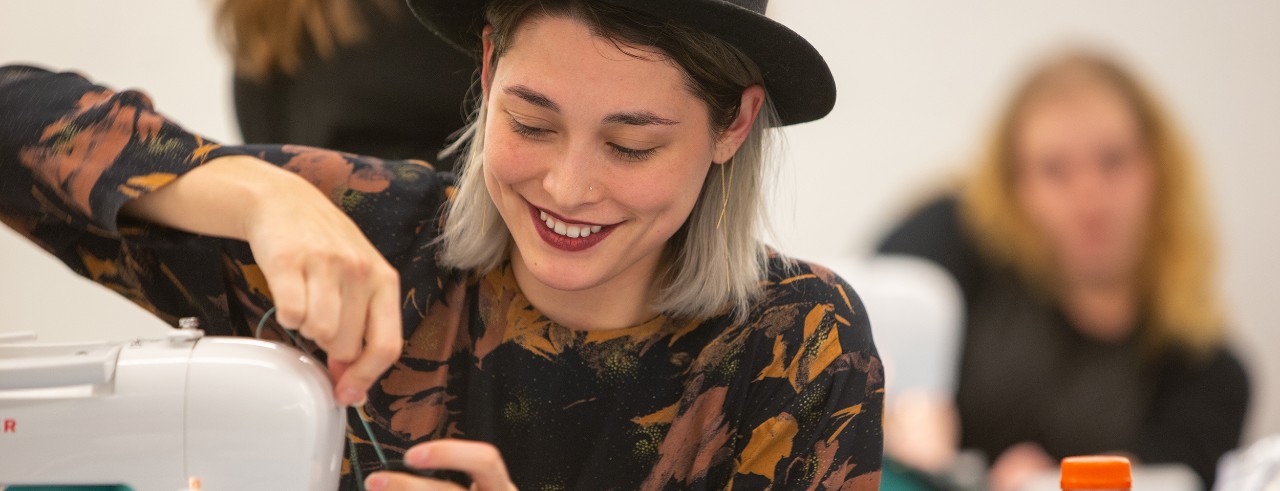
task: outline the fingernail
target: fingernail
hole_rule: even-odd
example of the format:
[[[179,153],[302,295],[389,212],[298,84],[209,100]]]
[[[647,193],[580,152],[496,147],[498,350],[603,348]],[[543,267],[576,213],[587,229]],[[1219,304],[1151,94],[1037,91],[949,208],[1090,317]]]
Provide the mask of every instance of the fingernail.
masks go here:
[[[405,453],[405,462],[415,467],[421,467],[426,466],[428,458],[428,448],[414,448]]]
[[[341,405],[346,406],[351,405],[362,398],[362,394],[358,390],[350,388],[340,390],[337,402]]]
[[[387,478],[379,473],[368,476],[365,482],[365,488],[369,491],[379,491],[386,486]]]

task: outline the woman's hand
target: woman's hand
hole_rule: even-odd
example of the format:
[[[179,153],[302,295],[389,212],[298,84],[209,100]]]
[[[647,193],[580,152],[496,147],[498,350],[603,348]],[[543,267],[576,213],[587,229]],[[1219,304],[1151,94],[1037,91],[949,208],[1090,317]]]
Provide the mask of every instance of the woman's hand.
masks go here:
[[[912,468],[932,474],[941,473],[951,465],[958,452],[960,431],[958,411],[949,397],[916,390],[900,393],[885,403],[884,429],[885,454]]]
[[[227,156],[210,161],[161,188],[125,205],[125,213],[182,230],[243,240],[249,244],[271,292],[280,325],[296,329],[326,352],[338,402],[346,406],[363,400],[368,389],[399,356],[402,346],[398,275],[352,221],[313,185],[295,174],[250,156]]]
[[[517,489],[510,479],[499,451],[492,445],[481,442],[445,439],[419,444],[409,449],[404,457],[407,466],[418,469],[454,470],[464,472],[472,478],[471,490],[484,491],[513,491]],[[368,491],[414,491],[437,490],[461,490],[466,489],[454,483],[393,472],[377,472],[370,475],[364,483]]]
[[[402,347],[398,274],[368,241],[352,220],[312,186],[304,181],[302,186],[290,186],[269,192],[246,223],[245,237],[268,283],[276,309],[276,317],[281,325],[296,329],[326,352],[339,404],[349,405],[364,399],[367,390],[399,356]]]
[[[988,479],[989,487],[994,491],[1015,491],[1021,488],[1038,475],[1051,471],[1057,466],[1057,462],[1051,457],[1037,444],[1030,442],[1023,442],[1009,448],[998,457],[991,467]]]

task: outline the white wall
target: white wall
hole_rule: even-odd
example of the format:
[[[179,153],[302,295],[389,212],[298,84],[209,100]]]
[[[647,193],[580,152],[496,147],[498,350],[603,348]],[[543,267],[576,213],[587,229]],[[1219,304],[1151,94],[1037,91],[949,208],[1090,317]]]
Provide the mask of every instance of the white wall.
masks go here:
[[[1031,59],[1064,41],[1081,41],[1115,49],[1151,80],[1177,114],[1201,152],[1221,241],[1221,276],[1242,350],[1254,372],[1255,400],[1249,438],[1280,431],[1280,357],[1266,356],[1280,348],[1280,305],[1274,293],[1280,265],[1273,252],[1280,250],[1280,197],[1270,189],[1280,182],[1280,115],[1280,3],[1242,0],[1219,2],[1140,0],[1071,2],[970,0],[964,2],[776,0],[770,13],[810,38],[829,59],[840,85],[839,103],[830,118],[787,130],[790,144],[775,207],[776,224],[784,250],[806,258],[864,253],[904,208],[956,173],[982,139],[999,102]],[[228,68],[210,33],[208,3],[189,1],[0,0],[0,63],[31,62],[58,68],[74,68],[115,87],[144,87],[168,115],[218,140],[236,141],[229,100]],[[0,232],[0,331],[37,329],[45,339],[120,338],[164,328],[142,311],[77,278],[5,229]]]

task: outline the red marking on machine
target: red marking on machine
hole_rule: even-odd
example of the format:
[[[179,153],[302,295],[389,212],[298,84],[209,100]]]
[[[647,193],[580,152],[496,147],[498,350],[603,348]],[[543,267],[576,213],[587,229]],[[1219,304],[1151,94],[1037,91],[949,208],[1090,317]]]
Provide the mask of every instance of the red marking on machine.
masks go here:
[[[16,433],[16,420],[12,419],[5,419],[3,422],[3,433]]]

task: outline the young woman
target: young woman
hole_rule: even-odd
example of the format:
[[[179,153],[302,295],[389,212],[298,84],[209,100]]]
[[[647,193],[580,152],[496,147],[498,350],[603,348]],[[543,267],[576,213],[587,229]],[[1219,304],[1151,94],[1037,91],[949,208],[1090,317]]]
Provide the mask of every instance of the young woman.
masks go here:
[[[482,93],[466,137],[462,172],[456,180],[416,161],[388,161],[290,145],[218,146],[163,119],[140,92],[112,92],[77,76],[18,66],[0,70],[0,217],[75,269],[169,320],[198,314],[212,334],[248,335],[273,306],[278,325],[297,330],[327,359],[340,403],[363,405],[384,452],[414,468],[458,470],[469,474],[478,489],[852,488],[878,489],[881,450],[882,373],[864,310],[853,291],[831,272],[770,253],[758,240],[769,128],[821,118],[834,103],[834,85],[823,59],[802,37],[763,16],[764,2],[530,0],[459,2],[410,2],[415,14],[443,37],[480,58]],[[356,423],[343,482],[350,489],[363,479],[370,489],[431,489],[451,483],[381,470],[368,436]]]
[[[1056,467],[1057,459],[1076,454],[1122,451],[1149,463],[1186,463],[1211,485],[1218,457],[1239,443],[1249,392],[1245,371],[1224,344],[1225,323],[1212,280],[1211,240],[1193,160],[1167,114],[1135,77],[1107,58],[1085,53],[1070,53],[1043,64],[1024,82],[1002,114],[988,152],[959,195],[927,206],[895,230],[880,247],[885,252],[914,254],[933,259],[953,273],[965,293],[968,316],[957,397],[960,447],[981,449],[992,460],[991,487],[997,490],[1017,489],[1029,477]],[[954,439],[954,435],[922,434],[892,424],[890,440]],[[911,461],[912,455],[890,455]]]

